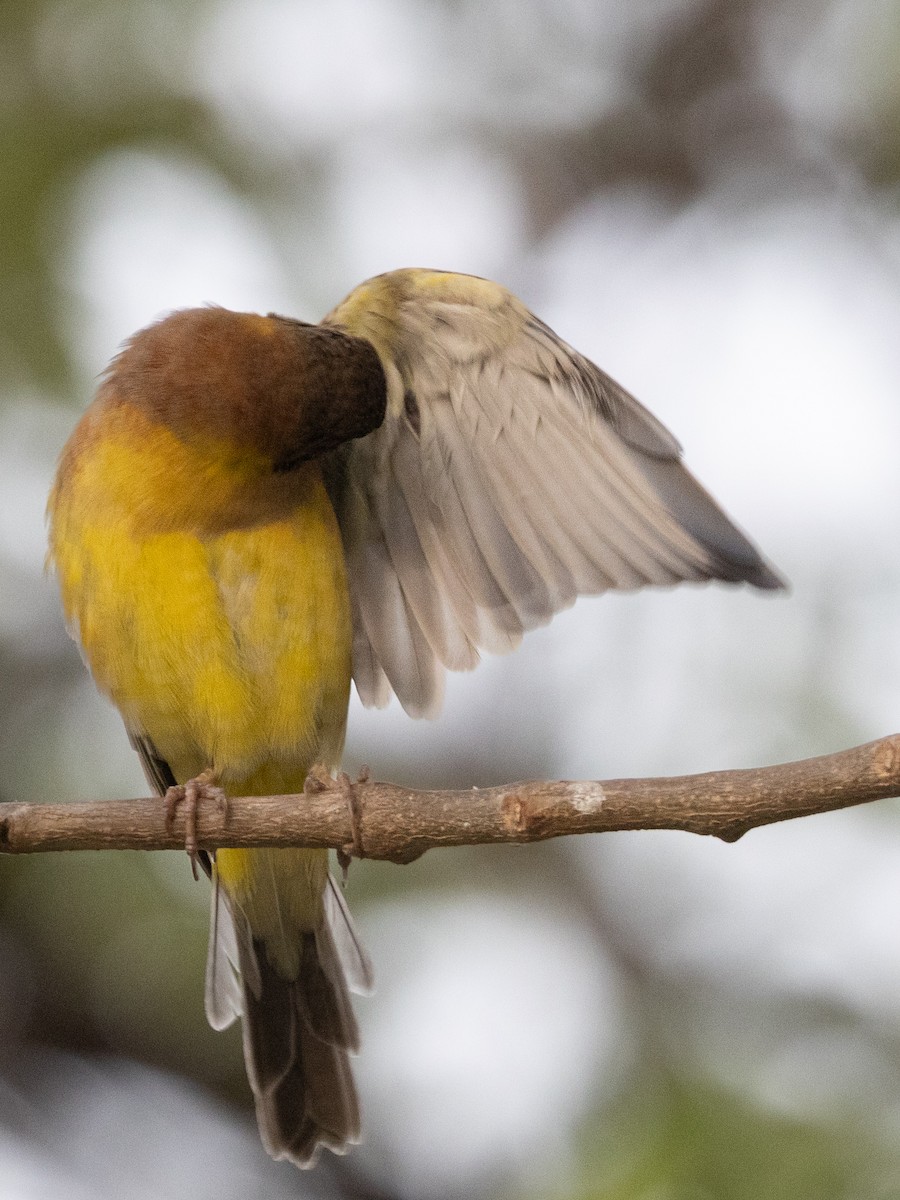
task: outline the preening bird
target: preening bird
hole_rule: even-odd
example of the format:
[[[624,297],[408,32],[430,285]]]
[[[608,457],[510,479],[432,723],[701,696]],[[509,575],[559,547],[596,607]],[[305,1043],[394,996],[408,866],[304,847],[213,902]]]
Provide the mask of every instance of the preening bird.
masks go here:
[[[209,307],[175,312],[133,336],[113,362],[62,454],[49,504],[50,544],[68,622],[97,683],[118,708],[152,785],[172,803],[215,785],[235,795],[299,793],[312,765],[340,766],[352,676],[363,704],[382,706],[394,693],[410,715],[433,716],[440,707],[445,669],[470,670],[483,650],[503,653],[582,594],[713,579],[778,589],[780,578],[682,464],[679,443],[636,399],[554,333],[505,288],[481,278],[426,270],[399,270],[361,284],[318,325]],[[367,988],[371,971],[321,849],[222,850],[201,859],[215,879],[206,1004],[215,1028],[242,1016],[246,1064],[263,1142],[271,1155],[308,1166],[322,1145],[339,1152],[359,1138],[359,1111],[348,1059],[359,1040],[347,989]]]

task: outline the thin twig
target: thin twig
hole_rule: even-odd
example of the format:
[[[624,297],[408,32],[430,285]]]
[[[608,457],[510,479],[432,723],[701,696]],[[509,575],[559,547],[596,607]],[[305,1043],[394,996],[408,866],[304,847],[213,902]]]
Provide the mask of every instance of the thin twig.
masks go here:
[[[524,782],[482,789],[421,791],[364,779],[353,785],[353,805],[348,803],[348,787],[315,771],[302,795],[230,798],[227,808],[204,806],[198,816],[198,837],[202,848],[280,846],[362,848],[366,857],[407,863],[431,848],[492,843],[522,843],[573,834],[630,829],[678,829],[733,841],[753,827],[900,795],[900,733],[835,754],[774,766],[677,777],[578,782]],[[177,815],[172,829],[167,831],[165,804],[156,798],[71,804],[0,803],[0,853],[98,849],[175,849],[184,847],[183,816]]]

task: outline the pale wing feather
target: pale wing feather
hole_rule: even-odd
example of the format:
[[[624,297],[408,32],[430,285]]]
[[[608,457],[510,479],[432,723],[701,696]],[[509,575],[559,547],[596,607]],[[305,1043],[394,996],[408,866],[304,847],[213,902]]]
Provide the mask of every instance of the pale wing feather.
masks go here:
[[[239,953],[236,933],[224,890],[219,886],[218,877],[214,871],[211,900],[210,930],[205,978],[205,1012],[210,1026],[217,1031],[227,1028],[243,1013],[242,992],[238,972]]]
[[[649,582],[669,582],[657,577],[657,562],[648,563],[634,529],[628,527],[633,515],[612,481],[616,464],[607,451],[617,448],[595,443],[593,462],[586,459],[583,446],[584,430],[566,427],[568,414],[564,405],[540,414],[541,395],[533,397],[535,413],[523,435],[517,438],[508,433],[517,421],[517,414],[508,421],[507,432],[488,443],[483,439],[471,441],[472,454],[480,454],[482,479],[490,479],[497,504],[503,509],[510,532],[522,531],[526,519],[542,525],[541,540],[529,539],[521,532],[517,540],[521,554],[533,562],[546,561],[542,574],[554,570],[548,556],[563,557],[575,537],[588,547],[588,561],[581,566],[578,592],[604,590],[611,586],[636,586]],[[575,598],[561,586],[561,594],[538,606],[538,620],[527,624],[542,623]],[[518,392],[520,407],[526,407],[537,382],[526,376]],[[514,471],[528,482],[527,493],[508,483]],[[524,461],[520,446],[539,447],[533,459]],[[632,574],[641,560],[649,566],[635,579]]]
[[[417,441],[420,461],[417,467],[409,460],[403,465],[399,451],[417,443],[402,427],[392,460],[395,465],[395,476],[414,472],[421,497],[420,520],[423,530],[431,529],[422,539],[440,543],[445,550],[448,569],[471,598],[478,611],[491,611],[493,625],[512,633],[519,631],[519,622],[502,580],[496,577],[489,560],[491,547],[486,557],[484,532],[473,524],[467,477],[472,465],[468,450],[455,444],[459,430],[448,394],[437,394],[433,403],[422,407],[422,432]],[[476,630],[482,626],[476,617]]]
[[[415,505],[407,498],[402,467],[398,467],[392,455],[391,469],[395,485],[379,492],[379,506],[376,513],[380,526],[391,528],[391,536],[386,547],[406,601],[419,625],[440,661],[454,669],[465,669],[477,663],[477,651],[461,625],[452,619],[439,585],[446,572],[432,564],[430,571],[424,572],[416,565],[429,560],[429,554],[422,542],[413,512]],[[424,522],[422,531],[427,531],[428,522]],[[476,612],[474,604],[466,607]]]
[[[413,561],[402,566],[405,585],[414,595],[420,589],[433,589],[440,604],[440,612],[434,615],[445,623],[435,636],[434,644],[442,662],[453,669],[469,669],[477,664],[479,646],[500,653],[513,648],[518,639],[486,627],[476,596],[478,579],[484,569],[483,562],[470,542],[462,564],[455,558],[451,538],[440,536],[440,510],[429,494],[427,462],[414,438],[397,438],[391,459],[394,484],[404,497],[418,535],[427,570],[422,570],[422,561]],[[447,658],[441,657],[439,646],[447,646]]]
[[[516,646],[524,631],[544,623],[581,594],[714,578],[778,587],[780,580],[680,462],[680,447],[670,433],[626,391],[561,340],[505,289],[478,278],[426,271],[398,271],[362,284],[324,322],[370,340],[379,354],[388,384],[388,412],[381,428],[333,455],[327,472],[345,543],[355,623],[354,676],[363,703],[384,704],[393,690],[412,715],[433,715],[440,706],[444,668],[466,669],[476,664],[480,648],[500,653]]]
[[[394,551],[392,558],[414,612],[421,611],[420,597],[437,590],[439,604],[429,604],[431,616],[444,624],[433,633],[426,622],[423,627],[433,651],[444,665],[456,669],[469,669],[478,662],[478,646],[501,654],[517,645],[521,632],[519,622],[487,565],[456,489],[444,490],[441,509],[433,511],[426,474],[419,465],[404,471],[399,452],[392,468],[392,484],[384,491],[399,490],[407,499],[407,506],[420,535],[421,557],[404,559],[395,536],[388,539]],[[380,620],[373,597],[373,620]],[[362,586],[368,589],[368,577],[363,573]],[[490,624],[485,621],[487,611],[491,614]]]
[[[482,449],[480,456],[483,470],[492,469],[497,476],[497,493],[505,520],[516,542],[555,587],[559,609],[569,607],[580,593],[603,591],[616,586],[611,564],[602,553],[587,554],[579,543],[579,531],[562,525],[556,506],[557,498],[544,473],[538,473],[533,481],[530,506],[521,490],[521,463],[507,439],[498,439],[492,446]]]
[[[616,564],[611,559],[603,540],[585,536],[588,521],[596,520],[597,514],[590,506],[588,496],[581,497],[585,513],[559,505],[560,490],[547,469],[535,470],[524,487],[521,458],[509,438],[497,437],[490,444],[478,443],[472,447],[479,455],[483,473],[493,472],[496,478],[496,495],[509,528],[522,551],[530,557],[547,580],[552,580],[558,592],[558,608],[568,607],[580,593],[604,591],[616,586]],[[520,406],[512,419],[525,426],[524,436],[534,437],[540,427],[542,440],[547,439],[547,422],[541,422],[539,408],[524,385],[519,392]],[[561,471],[566,471],[573,454],[572,446],[563,442],[557,462]]]
[[[621,472],[622,452],[616,453],[617,447],[597,446],[594,470],[572,444],[574,432],[567,430],[556,422],[546,422],[542,436],[548,452],[560,461],[565,480],[549,499],[559,523],[568,526],[574,517],[573,536],[580,542],[590,559],[604,566],[619,590],[654,584],[665,584],[696,577],[686,557],[679,553],[679,545],[695,547],[669,516],[647,501],[646,493],[634,488],[628,474]]]
[[[541,622],[541,614],[553,608],[548,587],[531,561],[520,551],[500,513],[494,486],[485,487],[484,476],[457,420],[446,408],[442,413],[441,435],[449,451],[447,475],[455,491],[459,515],[452,523],[455,545],[470,543],[478,548],[485,583],[491,583],[496,600],[488,599],[484,603],[494,621],[510,633],[530,628]]]
[[[393,690],[408,697],[411,704],[417,707],[429,705],[433,696],[439,695],[442,681],[440,665],[407,601],[384,539],[377,541],[373,538],[362,545],[350,563],[350,583],[360,591],[360,618],[368,641]]]
[[[545,458],[555,464],[552,478],[544,471],[534,470],[533,506],[552,518],[545,526],[544,538],[561,553],[573,542],[581,546],[586,558],[588,571],[582,571],[579,591],[602,591],[609,587],[626,588],[642,586],[650,582],[670,582],[656,576],[658,569],[646,554],[633,529],[626,524],[632,515],[627,504],[623,503],[609,477],[609,467],[600,447],[593,464],[586,464],[576,435],[561,428],[555,416],[543,421],[540,428],[540,441]],[[546,606],[540,619],[545,622],[560,606]],[[600,577],[594,580],[589,577],[590,566],[600,570]],[[598,472],[598,463],[605,469]]]

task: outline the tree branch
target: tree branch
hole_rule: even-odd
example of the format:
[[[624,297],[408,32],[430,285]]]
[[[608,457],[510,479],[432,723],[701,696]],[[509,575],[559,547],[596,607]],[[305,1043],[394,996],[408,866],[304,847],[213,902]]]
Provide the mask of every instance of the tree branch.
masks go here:
[[[900,734],[838,753],[759,769],[720,771],[691,776],[587,782],[526,782],[482,789],[417,791],[387,783],[334,781],[315,771],[301,795],[231,798],[225,813],[212,804],[202,805],[198,818],[199,843],[203,848],[281,846],[340,848],[365,857],[409,863],[430,848],[506,842],[523,843],[571,834],[631,829],[678,829],[732,841],[756,826],[900,795]],[[184,846],[184,813],[179,809],[171,830],[167,830],[163,802],[157,798],[68,804],[0,804],[0,852],[11,853],[92,849],[178,849]]]

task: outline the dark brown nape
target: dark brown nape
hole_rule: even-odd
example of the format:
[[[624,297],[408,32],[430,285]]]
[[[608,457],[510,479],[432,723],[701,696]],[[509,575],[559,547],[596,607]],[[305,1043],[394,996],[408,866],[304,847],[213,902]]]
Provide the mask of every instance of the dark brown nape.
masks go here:
[[[331,328],[312,326],[272,314],[270,319],[282,326],[285,336],[290,338],[304,367],[304,399],[300,425],[296,432],[294,442],[275,458],[275,470],[288,470],[311,458],[320,456],[341,444],[366,435],[382,424],[386,410],[387,386],[384,371],[377,353],[370,342]]]
[[[274,470],[288,470],[345,442],[373,431],[385,417],[386,381],[378,356],[371,343],[335,330],[275,316],[266,317],[211,307],[178,311],[135,334],[109,368],[108,376],[118,394],[173,430],[185,442],[200,437],[222,438],[257,450],[271,460]]]

